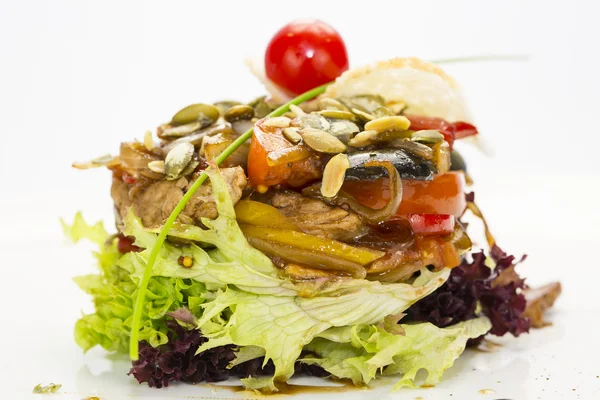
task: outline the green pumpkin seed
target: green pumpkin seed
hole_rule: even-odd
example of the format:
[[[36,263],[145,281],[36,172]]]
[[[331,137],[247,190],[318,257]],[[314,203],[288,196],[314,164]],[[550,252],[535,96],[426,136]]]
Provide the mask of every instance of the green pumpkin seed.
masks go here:
[[[374,144],[375,140],[379,134],[376,130],[367,130],[359,133],[350,140],[348,144],[353,147],[359,148],[368,146]]]
[[[380,106],[382,107],[378,107],[374,112],[375,119],[376,118],[380,118],[386,116],[392,116],[396,115],[388,108],[384,106]]]
[[[165,162],[162,160],[156,160],[148,163],[147,167],[150,170],[157,173],[164,174],[165,172]]]
[[[355,108],[367,113],[372,114],[378,108],[385,105],[385,100],[379,95],[364,94],[350,97],[339,98],[338,100],[350,109]]]
[[[386,117],[381,117],[368,122],[365,125],[365,130],[375,130],[379,132],[390,131],[402,131],[407,130],[410,126],[410,121],[406,117],[402,116],[384,116]]]
[[[347,155],[343,154],[337,154],[327,163],[324,169],[321,187],[320,189],[321,193],[324,197],[331,198],[336,196],[341,188],[344,182],[346,170],[350,168],[350,162]]]
[[[301,131],[303,142],[312,149],[319,152],[333,154],[345,152],[347,148],[345,144],[334,136],[321,130],[313,129],[309,128]]]
[[[283,129],[283,134],[286,139],[293,144],[296,144],[302,141],[302,137],[298,132],[298,128],[292,127],[287,127]]]
[[[272,110],[272,108],[265,102],[266,96],[261,96],[252,101],[248,103],[248,105],[254,108],[256,118],[263,118],[269,114]]]
[[[164,147],[160,148],[160,150],[164,155],[168,154],[171,150],[177,146],[182,143],[190,143],[195,146],[201,146],[204,136],[212,136],[224,132],[232,132],[230,123],[223,123],[214,125],[210,127],[205,128],[199,131],[188,136],[182,137],[167,143]]]
[[[360,132],[359,128],[354,122],[347,120],[332,120],[330,129],[327,132],[333,135],[339,139],[346,144],[350,141],[351,137],[356,133]]]
[[[174,180],[178,178],[182,172],[190,162],[193,156],[195,146],[190,143],[181,143],[175,147],[166,155],[164,172],[167,176],[167,180]]]
[[[318,104],[319,109],[324,110],[333,110],[344,111],[348,112],[351,110],[339,101],[335,99],[331,98],[324,97],[324,98],[319,99]]]
[[[175,126],[184,125],[196,122],[200,122],[202,128],[206,127],[217,121],[220,115],[218,110],[215,106],[199,103],[197,104],[193,104],[182,109],[174,115],[170,123],[168,124]]]
[[[298,127],[303,129],[305,128],[309,128],[328,131],[331,127],[329,121],[325,118],[315,113],[307,113],[309,114],[304,114],[297,117],[294,121],[294,125]]]
[[[424,144],[435,144],[440,143],[444,140],[444,136],[436,130],[420,130],[422,131],[417,131],[413,133],[412,138],[413,141]]]
[[[188,124],[177,126],[163,130],[159,136],[161,138],[177,138],[187,136],[202,128],[202,123],[197,121]]]
[[[230,107],[228,111],[224,114],[224,119],[229,122],[232,122],[242,120],[249,120],[253,118],[255,114],[254,108],[248,105],[235,105]]]
[[[195,160],[191,160],[193,161],[190,161],[183,171],[181,172],[180,176],[186,176],[193,173],[198,165],[200,164],[200,162]]]
[[[350,120],[352,121],[356,119],[355,115],[352,113],[348,111],[332,110],[323,110],[318,112],[318,114],[322,115],[323,117],[335,119],[346,120]]]
[[[214,106],[219,110],[220,114],[220,115],[224,116],[227,111],[232,107],[237,105],[241,105],[242,103],[236,101],[232,101],[226,100],[225,101],[221,101],[214,103]]]

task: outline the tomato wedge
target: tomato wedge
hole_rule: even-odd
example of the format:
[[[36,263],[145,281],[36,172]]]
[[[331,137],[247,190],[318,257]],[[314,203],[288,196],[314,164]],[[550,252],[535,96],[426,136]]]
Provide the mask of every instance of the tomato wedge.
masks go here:
[[[466,185],[463,172],[453,171],[443,174],[435,175],[433,181],[402,180],[403,190],[402,202],[396,215],[421,214],[445,214],[457,217],[461,215],[466,208],[465,189]],[[390,197],[387,177],[371,181],[346,181],[343,186],[344,190],[362,204],[372,208],[379,209],[386,205]]]
[[[296,187],[300,186],[320,177],[322,173],[322,162],[318,155],[302,145],[293,145],[282,135],[282,129],[273,127],[262,127],[260,120],[255,126],[248,157],[248,174],[250,185],[265,190],[270,186],[281,184],[285,184]],[[291,153],[297,153],[296,161],[279,164],[273,162],[273,155],[280,154],[290,158]]]
[[[451,215],[443,214],[410,214],[408,216],[412,229],[415,234],[420,234],[424,236],[437,235],[447,235],[452,233],[454,229],[455,217]]]

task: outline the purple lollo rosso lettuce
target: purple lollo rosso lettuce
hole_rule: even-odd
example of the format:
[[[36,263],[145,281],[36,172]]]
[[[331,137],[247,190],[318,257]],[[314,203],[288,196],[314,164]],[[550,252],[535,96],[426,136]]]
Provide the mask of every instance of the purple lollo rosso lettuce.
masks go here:
[[[263,367],[264,358],[258,358],[237,365],[230,369],[226,368],[235,357],[234,347],[230,345],[213,348],[196,355],[197,348],[207,340],[198,329],[187,330],[175,321],[171,320],[166,322],[170,330],[168,343],[156,349],[145,342],[140,342],[139,359],[134,362],[129,374],[134,376],[140,384],[145,382],[151,387],[161,388],[168,386],[170,382],[184,382],[193,384],[203,382],[215,382],[227,380],[231,376],[242,378],[252,376],[273,375],[275,371],[273,365],[270,361]],[[322,377],[330,375],[317,365],[309,365],[296,362],[296,373]]]
[[[416,303],[407,310],[407,317],[402,321],[430,322],[439,327],[444,327],[477,317],[476,313],[479,304],[481,308],[480,312],[491,320],[492,327],[489,333],[500,336],[509,332],[515,336],[529,331],[530,323],[529,319],[523,316],[526,306],[525,296],[519,291],[525,287],[524,280],[519,277],[514,270],[514,265],[524,260],[525,256],[515,264],[515,256],[509,256],[501,250],[498,246],[494,245],[489,253],[496,266],[493,271],[486,264],[486,256],[483,251],[473,254],[471,263],[465,259],[460,265],[453,269],[447,282],[437,290],[425,298]]]

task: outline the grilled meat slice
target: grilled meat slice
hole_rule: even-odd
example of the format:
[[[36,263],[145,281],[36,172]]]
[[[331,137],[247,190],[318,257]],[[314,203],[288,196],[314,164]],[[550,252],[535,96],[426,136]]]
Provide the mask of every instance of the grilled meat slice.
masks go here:
[[[175,181],[164,180],[155,182],[136,190],[132,190],[133,186],[124,182],[120,179],[114,177],[111,192],[116,209],[121,218],[125,217],[130,207],[133,207],[134,214],[140,218],[145,227],[153,227],[162,225],[186,192],[194,182],[183,177]],[[202,185],[187,204],[178,218],[179,223],[195,224],[203,217],[213,219],[217,217],[216,205],[211,197],[212,193],[212,188],[209,182]],[[221,169],[221,173],[228,186],[234,205],[241,198],[242,192],[248,183],[242,167],[237,167]]]

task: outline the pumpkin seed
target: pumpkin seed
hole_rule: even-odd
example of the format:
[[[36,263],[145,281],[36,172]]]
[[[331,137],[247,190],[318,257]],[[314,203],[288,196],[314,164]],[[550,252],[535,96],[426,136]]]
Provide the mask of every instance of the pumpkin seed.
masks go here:
[[[282,128],[289,127],[291,122],[290,118],[285,117],[281,116],[279,117],[275,117],[267,118],[262,124],[263,126],[270,127]]]
[[[317,112],[324,117],[329,118],[345,120],[355,120],[356,118],[354,114],[348,111],[332,110],[324,110]]]
[[[402,116],[384,116],[386,117],[381,117],[368,122],[365,125],[365,130],[375,130],[379,132],[390,131],[402,131],[407,130],[410,126],[410,121],[406,117]]]
[[[392,116],[396,115],[388,108],[384,106],[380,106],[382,107],[378,107],[374,112],[375,119],[376,118],[380,118],[386,116]]]
[[[354,108],[358,109],[361,111],[371,114],[378,108],[385,105],[385,101],[382,96],[377,95],[367,94],[357,95],[350,97],[339,98],[338,100],[351,109]]]
[[[219,117],[219,111],[215,106],[199,103],[197,104],[193,104],[182,109],[174,115],[170,123],[169,124],[174,126],[185,125],[194,122],[200,122],[202,128],[206,127],[217,121]]]
[[[348,144],[353,147],[365,147],[373,144],[375,140],[379,134],[376,130],[367,130],[357,134],[355,137],[350,140]]]
[[[91,160],[91,163],[98,166],[103,166],[108,164],[115,159],[115,157],[109,154],[108,154],[95,158]]]
[[[264,118],[266,116],[272,111],[271,107],[265,102],[266,96],[261,96],[252,101],[247,104],[252,107],[253,107],[255,112],[255,116],[260,119],[260,118]]]
[[[331,125],[327,119],[315,113],[308,113],[297,117],[293,122],[293,125],[303,129],[305,128],[309,128],[327,131],[330,129]]]
[[[321,130],[309,128],[301,131],[303,142],[312,149],[319,152],[333,154],[344,152],[347,148],[345,144],[334,136]]]
[[[87,162],[76,162],[72,163],[72,167],[78,169],[84,170],[87,169],[103,167],[104,166],[109,167],[119,165],[120,161],[119,157],[114,157],[108,154],[103,156],[99,157]]]
[[[207,136],[212,136],[224,132],[231,132],[231,125],[225,122],[204,129],[190,135],[179,138],[173,141],[167,143],[164,147],[160,148],[161,152],[165,155],[169,153],[175,147],[182,143],[190,143],[195,146],[200,146],[204,137]]]
[[[331,98],[324,97],[324,98],[319,99],[318,104],[319,109],[324,110],[333,110],[344,111],[348,112],[351,110],[339,101],[335,99]]]
[[[350,167],[350,162],[347,155],[343,154],[337,154],[327,163],[324,169],[321,187],[320,190],[322,195],[325,197],[331,198],[336,196],[341,188],[344,182],[346,170]]]
[[[398,115],[402,113],[407,107],[406,103],[402,101],[393,101],[391,102],[390,102],[386,105],[389,110],[391,110],[394,115]]]
[[[254,108],[250,106],[246,105],[233,105],[224,115],[224,119],[229,122],[232,122],[240,120],[249,120],[253,118],[255,114]]]
[[[287,127],[283,129],[283,134],[285,138],[293,144],[296,144],[302,141],[302,137],[298,132],[298,128],[292,127]]]
[[[200,163],[199,161],[193,160],[189,162],[189,163],[181,173],[180,176],[186,176],[194,172],[196,168]]]
[[[175,147],[166,155],[165,162],[165,172],[167,180],[174,180],[178,178],[182,172],[190,162],[194,152],[194,146],[190,143],[181,143]]]
[[[153,139],[152,132],[148,130],[148,131],[145,132],[143,141],[144,145],[144,146],[148,151],[152,151],[154,148],[154,143]]]
[[[412,140],[419,143],[428,144],[435,144],[440,143],[444,140],[444,136],[436,130],[421,130],[413,133]]]
[[[346,144],[349,142],[353,134],[360,132],[359,128],[354,122],[347,120],[331,121],[331,126],[328,132],[336,137]]]
[[[439,173],[447,173],[450,169],[451,161],[449,144],[445,140],[434,145],[433,149],[434,155],[434,160]]]
[[[151,171],[163,174],[165,173],[165,162],[162,160],[157,160],[149,162],[147,166]]]
[[[434,155],[432,148],[426,145],[412,141],[409,139],[397,139],[390,142],[390,146],[396,148],[402,149],[421,157],[427,160],[432,160]]]
[[[373,120],[375,117],[372,115],[355,108],[352,108],[351,110],[353,114],[355,114],[358,118],[364,122],[367,122]]]
[[[294,104],[290,104],[289,108],[291,112],[295,114],[295,117],[298,117],[306,114],[300,107]]]
[[[201,122],[197,121],[188,124],[177,126],[163,130],[159,137],[162,138],[177,138],[186,136],[193,133],[198,130],[202,128]]]
[[[227,111],[234,106],[242,104],[242,103],[236,101],[224,100],[225,101],[221,101],[214,103],[214,106],[219,110],[220,114],[220,115],[224,116]]]

